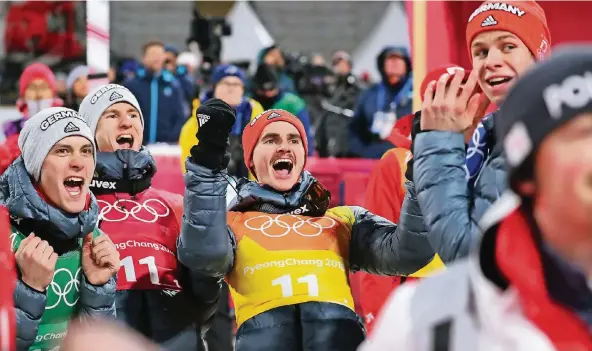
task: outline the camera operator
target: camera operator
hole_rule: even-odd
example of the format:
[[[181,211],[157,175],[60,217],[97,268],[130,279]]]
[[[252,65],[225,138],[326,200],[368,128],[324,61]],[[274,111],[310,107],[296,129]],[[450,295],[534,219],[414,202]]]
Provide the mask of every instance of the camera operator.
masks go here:
[[[315,139],[320,157],[349,157],[348,134],[347,130],[350,120],[353,115],[356,102],[363,88],[362,84],[359,79],[352,74],[352,62],[351,57],[346,51],[336,51],[332,57],[332,69],[334,82],[329,89],[330,93],[327,97],[321,100],[321,105],[322,111],[319,118],[313,122],[313,128],[315,132]]]

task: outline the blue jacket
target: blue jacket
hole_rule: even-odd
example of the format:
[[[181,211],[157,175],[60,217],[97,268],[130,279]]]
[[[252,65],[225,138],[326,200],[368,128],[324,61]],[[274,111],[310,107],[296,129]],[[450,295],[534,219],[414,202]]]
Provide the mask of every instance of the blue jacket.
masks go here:
[[[396,118],[401,118],[412,113],[413,93],[413,84],[410,58],[406,49],[402,48],[385,47],[377,57],[377,64],[379,72],[381,73],[382,81],[369,87],[360,96],[357,103],[354,114],[349,126],[349,144],[350,152],[360,157],[375,159],[380,159],[385,152],[394,147],[394,145],[380,137],[376,129],[372,130],[376,118],[382,116],[391,111],[395,112]],[[407,75],[401,79],[401,81],[394,86],[389,86],[383,69],[387,51],[395,49],[406,54],[406,59],[409,70]]]
[[[196,86],[195,79],[185,71],[184,67],[179,67],[176,72],[175,76],[179,82],[184,94],[185,99],[188,103],[192,101],[196,96]]]
[[[494,140],[473,187],[469,187],[465,166],[466,148],[463,135],[458,133],[439,131],[431,131],[417,134],[414,149],[414,180],[417,191],[417,197],[428,233],[428,241],[445,264],[468,255],[477,245],[481,237],[481,232],[478,222],[486,211],[501,195],[507,188],[507,172],[501,145],[497,145]],[[488,118],[483,124],[487,130],[493,131],[495,118]]]
[[[124,81],[123,85],[127,87],[134,95],[138,99],[144,118],[144,144],[152,144],[157,142],[176,143],[178,139],[183,124],[190,114],[188,103],[185,98],[184,92],[179,82],[170,72],[163,70],[161,74],[155,75],[141,67],[137,73],[136,77]]]
[[[25,168],[23,159],[19,156],[0,178],[0,202],[7,207],[10,215],[16,224],[16,229],[21,231],[24,236],[29,233],[20,229],[21,225],[33,230],[37,235],[43,237],[53,245],[60,242],[62,238],[74,239],[91,232],[95,229],[98,219],[98,204],[92,195],[90,209],[81,213],[77,216],[67,214],[54,207],[50,206],[41,198],[31,182]],[[35,342],[41,320],[46,310],[47,294],[36,291],[29,287],[19,279],[14,292],[16,323],[16,340],[17,350],[27,350]],[[89,316],[99,316],[113,318],[115,314],[115,297],[116,283],[114,278],[102,286],[95,286],[87,282],[83,274],[80,280],[79,316],[85,318]]]

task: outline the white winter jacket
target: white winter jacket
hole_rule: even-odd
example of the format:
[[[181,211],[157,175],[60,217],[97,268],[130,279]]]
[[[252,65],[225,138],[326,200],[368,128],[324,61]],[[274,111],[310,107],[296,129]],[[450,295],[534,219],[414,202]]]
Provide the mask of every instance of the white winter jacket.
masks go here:
[[[480,270],[477,255],[451,265],[446,271],[420,282],[413,282],[402,286],[389,298],[376,324],[373,334],[360,346],[359,351],[418,351],[439,350],[462,351],[550,351],[555,349],[550,340],[523,316],[516,292],[512,288],[502,291],[485,277]]]

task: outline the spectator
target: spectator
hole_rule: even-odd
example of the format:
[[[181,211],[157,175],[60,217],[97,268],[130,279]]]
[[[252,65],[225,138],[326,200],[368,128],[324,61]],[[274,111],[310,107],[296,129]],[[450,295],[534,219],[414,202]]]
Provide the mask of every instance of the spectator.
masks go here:
[[[165,45],[165,68],[175,76],[179,82],[183,91],[185,99],[189,105],[195,96],[195,92],[196,86],[195,81],[189,73],[186,65],[178,65],[177,60],[178,62],[179,52],[175,47],[171,45]]]
[[[144,135],[143,139],[145,144],[152,144],[157,142],[176,143],[178,139],[182,125],[190,114],[189,109],[185,100],[185,96],[180,84],[173,74],[164,69],[165,54],[164,43],[157,41],[150,41],[143,46],[143,66],[138,69],[135,77],[124,81],[123,85],[129,89],[139,101],[143,115],[148,117],[145,121]]]
[[[286,66],[284,57],[280,49],[277,45],[272,45],[272,46],[262,49],[259,53],[257,61],[258,66],[265,64],[274,67],[278,76],[278,86],[282,91],[296,94],[296,87],[294,82],[292,78],[285,72]]]
[[[305,102],[298,96],[290,92],[282,90],[280,86],[278,74],[272,66],[265,64],[258,66],[256,73],[252,79],[254,91],[253,97],[261,104],[264,110],[277,109],[282,109],[287,111],[298,117],[303,124],[305,129],[307,138],[309,145],[309,156],[313,154],[314,150],[314,140],[311,127],[310,118]]]
[[[243,130],[248,123],[258,115],[263,112],[263,108],[260,103],[255,100],[246,97],[244,88],[246,79],[245,73],[237,67],[233,65],[219,65],[214,70],[212,76],[213,90],[206,92],[202,99],[202,103],[214,97],[221,99],[233,107],[236,111],[236,120],[231,132],[230,150],[231,156],[229,167],[229,174],[238,177],[248,177],[248,171],[244,164],[241,138]],[[195,115],[196,110],[200,104],[199,99],[194,105],[194,110],[193,115],[183,126],[179,140],[179,144],[181,149],[181,160],[183,172],[185,172],[185,161],[190,155],[191,147],[197,144],[196,134],[198,129],[198,119]]]
[[[33,63],[25,68],[19,80],[19,99],[17,102],[17,109],[21,112],[22,118],[18,120],[5,123],[3,127],[5,136],[8,137],[12,135],[20,133],[25,121],[31,116],[46,108],[62,106],[64,101],[57,97],[56,88],[56,79],[54,74],[47,65],[40,63]]]
[[[66,84],[67,88],[67,94],[66,105],[67,107],[77,111],[81,103],[84,98],[88,93],[88,80],[89,68],[86,66],[80,65],[82,66],[78,66],[71,71],[67,78]]]
[[[453,350],[535,350],[540,351],[563,350],[592,350],[591,326],[592,295],[589,280],[592,275],[592,223],[591,210],[592,140],[590,130],[592,123],[592,90],[586,81],[592,66],[592,50],[589,45],[560,49],[548,60],[541,63],[514,83],[497,116],[495,133],[506,156],[507,173],[504,177],[510,188],[482,219],[482,227],[485,231],[478,250],[443,273],[417,285],[410,284],[399,289],[389,301],[373,335],[360,350],[366,351],[427,349],[423,345],[437,345],[434,349]],[[513,2],[527,14],[519,20],[531,30],[543,26],[522,2]],[[486,13],[475,18],[478,25],[490,15]],[[494,15],[497,23],[502,23],[502,17],[497,10]],[[541,36],[532,36],[539,43]]]
[[[16,159],[20,154],[20,150],[18,146],[18,136],[28,118],[43,109],[50,107],[62,106],[64,101],[56,96],[56,80],[54,75],[47,65],[39,63],[35,63],[28,66],[23,72],[19,81],[20,97],[17,101],[17,107],[22,117],[15,121],[4,122],[3,129],[6,139],[0,146],[0,175],[5,171],[15,158]]]
[[[317,150],[320,157],[346,157],[350,156],[348,139],[349,139],[348,126],[354,114],[354,109],[362,88],[360,81],[351,73],[352,65],[351,57],[344,51],[337,51],[332,58],[332,68],[336,78],[335,86],[331,96],[321,102],[322,114],[318,120],[314,124],[315,140],[317,144]]]
[[[349,127],[350,145],[350,151],[358,157],[380,159],[385,152],[395,146],[387,140],[398,118],[399,119],[412,113],[412,95],[413,91],[412,80],[412,70],[411,61],[407,49],[396,47],[385,47],[377,57],[377,66],[381,76],[381,82],[370,87],[363,92],[357,104],[354,115]]]

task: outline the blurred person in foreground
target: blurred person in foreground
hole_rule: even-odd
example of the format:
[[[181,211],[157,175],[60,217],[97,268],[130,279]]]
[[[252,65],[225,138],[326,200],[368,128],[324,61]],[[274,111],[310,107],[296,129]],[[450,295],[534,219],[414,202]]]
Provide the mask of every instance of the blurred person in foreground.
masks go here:
[[[451,350],[592,350],[592,292],[589,282],[592,275],[592,182],[592,90],[588,82],[592,64],[592,46],[569,46],[555,51],[554,55],[520,78],[502,104],[496,126],[496,135],[506,155],[507,179],[510,188],[481,220],[485,232],[478,251],[451,267],[447,271],[417,285],[406,285],[397,291],[387,304],[374,335],[359,350],[431,350],[435,348]]]
[[[128,328],[124,328],[120,325],[115,323],[108,323],[104,321],[96,321],[92,323],[84,323],[76,322],[72,323],[60,349],[62,351],[103,351],[107,350],[112,351],[162,351],[163,349],[150,341],[140,334]]]
[[[80,105],[81,101],[85,98],[88,93],[89,86],[88,81],[89,67],[82,65],[74,68],[69,74],[66,81],[67,94],[66,103],[66,107],[70,108],[77,111]]]
[[[96,199],[89,189],[95,167],[95,149],[94,138],[88,127],[76,111],[61,107],[46,108],[26,121],[19,136],[19,146],[23,155],[16,159],[0,178],[0,205],[5,205],[8,209],[11,221],[11,247],[14,252],[18,276],[14,297],[14,305],[17,323],[16,336],[17,350],[49,350],[59,346],[67,330],[69,321],[76,317],[87,318],[97,316],[114,318],[115,314],[115,276],[120,266],[120,258],[116,248],[110,238],[98,229],[99,209]]]
[[[470,16],[466,29],[466,39],[472,61],[472,69],[463,87],[463,81],[468,74],[462,70],[447,73],[427,85],[424,96],[420,121],[421,131],[414,142],[413,173],[413,184],[430,244],[446,265],[467,255],[478,246],[481,233],[478,223],[485,212],[500,196],[506,189],[506,166],[500,142],[495,136],[494,127],[503,116],[498,116],[497,112],[484,115],[490,102],[500,107],[510,88],[519,77],[550,53],[551,38],[543,9],[535,1],[510,1],[506,11],[497,9],[497,2],[486,1]]]
[[[198,130],[199,143],[191,149],[191,157],[187,159],[185,202],[182,231],[178,244],[179,259],[196,274],[228,281],[235,305],[238,328],[236,346],[237,351],[264,350],[334,350],[338,351],[355,350],[365,336],[364,327],[355,311],[348,273],[360,270],[387,275],[399,275],[398,268],[411,269],[399,258],[408,254],[403,252],[394,236],[396,225],[359,207],[346,206],[329,208],[331,194],[305,169],[308,153],[308,145],[304,126],[296,116],[284,110],[268,110],[256,117],[243,131],[244,161],[257,181],[242,181],[237,187],[238,194],[229,207],[226,203],[228,153],[228,139],[235,121],[234,109],[221,100],[211,98],[198,109],[197,114],[209,117]],[[428,275],[434,266],[415,266],[414,276]]]
[[[117,278],[116,308],[117,318],[168,350],[197,350],[202,348],[201,341],[202,328],[211,317],[216,307],[220,285],[216,280],[193,280],[187,269],[177,262],[176,243],[181,227],[180,219],[183,212],[183,200],[180,195],[153,188],[151,181],[156,172],[156,165],[150,153],[142,144],[144,121],[138,101],[128,89],[120,85],[110,84],[98,87],[83,100],[79,112],[88,125],[97,144],[97,164],[90,187],[99,205],[99,228],[110,235],[122,259],[122,266]]]
[[[230,139],[231,157],[229,168],[229,174],[236,177],[248,177],[248,171],[244,164],[241,138],[244,128],[258,115],[263,112],[263,108],[260,103],[255,100],[245,96],[245,88],[246,76],[244,72],[236,66],[223,64],[216,67],[213,72],[211,80],[213,85],[213,89],[205,93],[202,99],[194,102],[194,107],[193,114],[183,126],[179,140],[179,144],[181,149],[181,166],[185,174],[185,163],[190,154],[191,147],[197,144],[196,134],[201,121],[195,114],[201,102],[204,102],[212,98],[217,98],[223,100],[234,108],[236,112],[236,120],[233,126]]]
[[[357,103],[353,117],[349,125],[349,144],[350,152],[357,157],[376,159],[380,159],[386,151],[395,146],[387,139],[396,123],[399,119],[412,113],[413,82],[411,58],[407,49],[399,47],[385,47],[377,57],[377,66],[382,81],[371,86],[362,93]]]
[[[307,143],[309,143],[308,156],[312,155],[314,151],[314,140],[310,118],[305,101],[295,94],[281,88],[278,75],[275,69],[269,65],[263,64],[258,67],[256,72],[252,79],[252,83],[254,92],[253,96],[262,106],[264,110],[277,109],[285,110],[296,116],[302,123],[306,132]]]
[[[165,60],[165,45],[159,41],[149,41],[143,47],[142,66],[137,69],[136,76],[121,83],[130,90],[138,100],[143,114],[146,116],[143,140],[145,145],[157,143],[176,143],[183,125],[190,114],[184,91],[175,75],[164,68]]]

